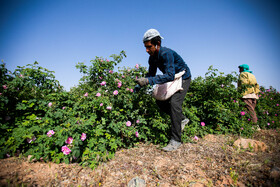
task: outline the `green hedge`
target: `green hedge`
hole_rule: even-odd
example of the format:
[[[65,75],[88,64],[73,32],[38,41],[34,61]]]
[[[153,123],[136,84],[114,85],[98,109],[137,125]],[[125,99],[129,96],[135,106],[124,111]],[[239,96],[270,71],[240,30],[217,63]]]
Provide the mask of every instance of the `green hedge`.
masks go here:
[[[137,64],[131,68],[119,68],[117,72],[113,71],[126,55],[123,50],[119,55],[110,56],[111,60],[98,57],[91,61],[91,65],[87,66],[79,62],[76,67],[83,75],[78,86],[66,92],[55,78],[53,72],[39,66],[37,62],[17,69],[13,72],[8,71],[2,61],[1,65],[0,110],[1,133],[0,148],[1,146],[0,158],[17,155],[31,155],[38,160],[53,161],[57,163],[63,162],[67,163],[76,162],[94,168],[99,163],[112,158],[118,149],[132,147],[140,142],[151,142],[155,144],[165,145],[169,141],[170,123],[170,118],[165,114],[159,111],[154,98],[151,97],[151,87],[142,88],[139,93],[132,93],[135,85],[135,78],[143,76],[148,70]],[[210,133],[219,134],[237,134],[248,137],[255,131],[256,127],[252,123],[249,115],[245,110],[243,102],[240,100],[241,96],[236,87],[238,76],[235,72],[227,75],[210,66],[205,78],[199,77],[193,79],[183,105],[183,111],[190,120],[183,133],[182,142],[192,142],[195,136],[200,137]],[[266,90],[262,87],[256,110],[259,118],[258,125],[262,128],[279,128],[279,92],[272,88]]]

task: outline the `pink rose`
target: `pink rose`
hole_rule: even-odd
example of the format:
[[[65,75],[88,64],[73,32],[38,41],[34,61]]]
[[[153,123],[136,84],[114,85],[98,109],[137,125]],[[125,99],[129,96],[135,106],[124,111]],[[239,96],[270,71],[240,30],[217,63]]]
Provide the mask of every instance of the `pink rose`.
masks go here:
[[[131,122],[129,121],[127,121],[126,124],[126,126],[131,126]]]
[[[48,102],[48,106],[51,107],[52,105],[51,101],[49,104]]]
[[[88,92],[87,92],[83,95],[86,97],[88,97]]]
[[[107,82],[103,81],[99,84],[102,86],[106,85],[106,83]]]
[[[86,138],[86,134],[84,133],[82,133],[81,138],[81,139],[83,142]]]
[[[139,137],[139,134],[137,130],[135,133],[136,138],[137,137]]]
[[[72,137],[68,137],[66,141],[65,142],[65,143],[70,144],[73,142],[73,138]]]
[[[55,134],[56,133],[52,130],[49,130],[47,134],[47,136],[51,137],[54,133]]]
[[[201,126],[205,126],[205,123],[203,122],[201,122]]]
[[[242,111],[239,113],[243,116],[246,114],[244,113],[246,112]]]
[[[99,97],[101,96],[101,93],[97,93],[96,96]]]
[[[118,93],[118,91],[116,89],[113,93],[113,95],[117,95]]]
[[[64,155],[66,155],[70,154],[71,151],[66,145],[62,147],[61,150],[62,151]]]

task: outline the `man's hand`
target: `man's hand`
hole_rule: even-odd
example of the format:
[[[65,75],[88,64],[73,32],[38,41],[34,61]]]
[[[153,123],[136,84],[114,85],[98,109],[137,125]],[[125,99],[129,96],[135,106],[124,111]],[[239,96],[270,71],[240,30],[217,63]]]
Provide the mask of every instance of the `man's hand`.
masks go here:
[[[133,90],[133,93],[138,93],[139,92],[141,88],[140,85],[137,84]]]
[[[138,78],[140,79],[136,79],[136,81],[141,87],[147,85],[149,82],[147,78]]]

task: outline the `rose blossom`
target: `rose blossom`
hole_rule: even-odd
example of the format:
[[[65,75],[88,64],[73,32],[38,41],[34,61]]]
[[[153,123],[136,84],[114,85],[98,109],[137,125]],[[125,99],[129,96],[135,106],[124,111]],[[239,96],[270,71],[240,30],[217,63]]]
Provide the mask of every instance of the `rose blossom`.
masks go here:
[[[47,134],[50,138],[53,134],[54,134],[56,133],[52,130],[49,130]]]
[[[135,133],[136,138],[137,137],[139,137],[139,134],[137,130]]]
[[[126,124],[126,126],[131,126],[131,122],[129,121],[127,121]]]
[[[72,137],[68,137],[68,138],[65,142],[65,143],[70,144],[73,142],[73,138]]]
[[[102,86],[106,85],[106,83],[107,82],[103,81],[99,84]]]
[[[239,113],[243,116],[246,114],[244,113],[246,112],[242,111]]]
[[[118,93],[118,91],[116,89],[113,93],[113,95],[117,95]]]
[[[106,108],[107,110],[111,110],[113,108],[111,106],[107,106]]]
[[[205,126],[205,123],[203,122],[201,122],[201,126]]]
[[[88,97],[88,92],[87,92],[83,95],[86,97]]]
[[[71,151],[66,145],[62,147],[61,150],[62,151],[64,155],[66,155],[70,154]]]
[[[84,133],[82,133],[81,138],[81,139],[83,142],[86,138],[86,134]]]
[[[102,95],[99,93],[97,93],[96,96],[99,97]]]
[[[48,106],[51,107],[52,105],[51,101],[49,104],[48,102]]]

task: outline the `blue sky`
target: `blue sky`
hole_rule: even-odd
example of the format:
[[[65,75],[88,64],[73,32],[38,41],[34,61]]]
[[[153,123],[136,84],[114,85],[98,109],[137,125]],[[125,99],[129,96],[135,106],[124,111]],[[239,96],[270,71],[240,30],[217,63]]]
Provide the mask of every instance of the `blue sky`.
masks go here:
[[[119,66],[124,67],[134,67],[137,63],[147,67],[148,56],[142,42],[142,38],[146,30],[153,28],[157,29],[164,38],[162,45],[175,50],[181,55],[191,69],[192,77],[204,76],[210,65],[227,74],[233,71],[239,72],[237,66],[246,62],[250,67],[260,85],[267,87],[272,86],[280,91],[280,82],[278,73],[280,69],[280,7],[277,1],[267,0],[129,0],[109,0],[4,0],[0,0],[0,59],[6,63],[9,70],[13,70],[18,66],[23,66],[38,61],[39,65],[55,72],[56,79],[68,90],[77,84],[82,75],[74,66],[80,61],[90,66],[90,61],[97,56],[107,58],[113,54],[119,54],[121,50],[126,51],[127,56]]]

